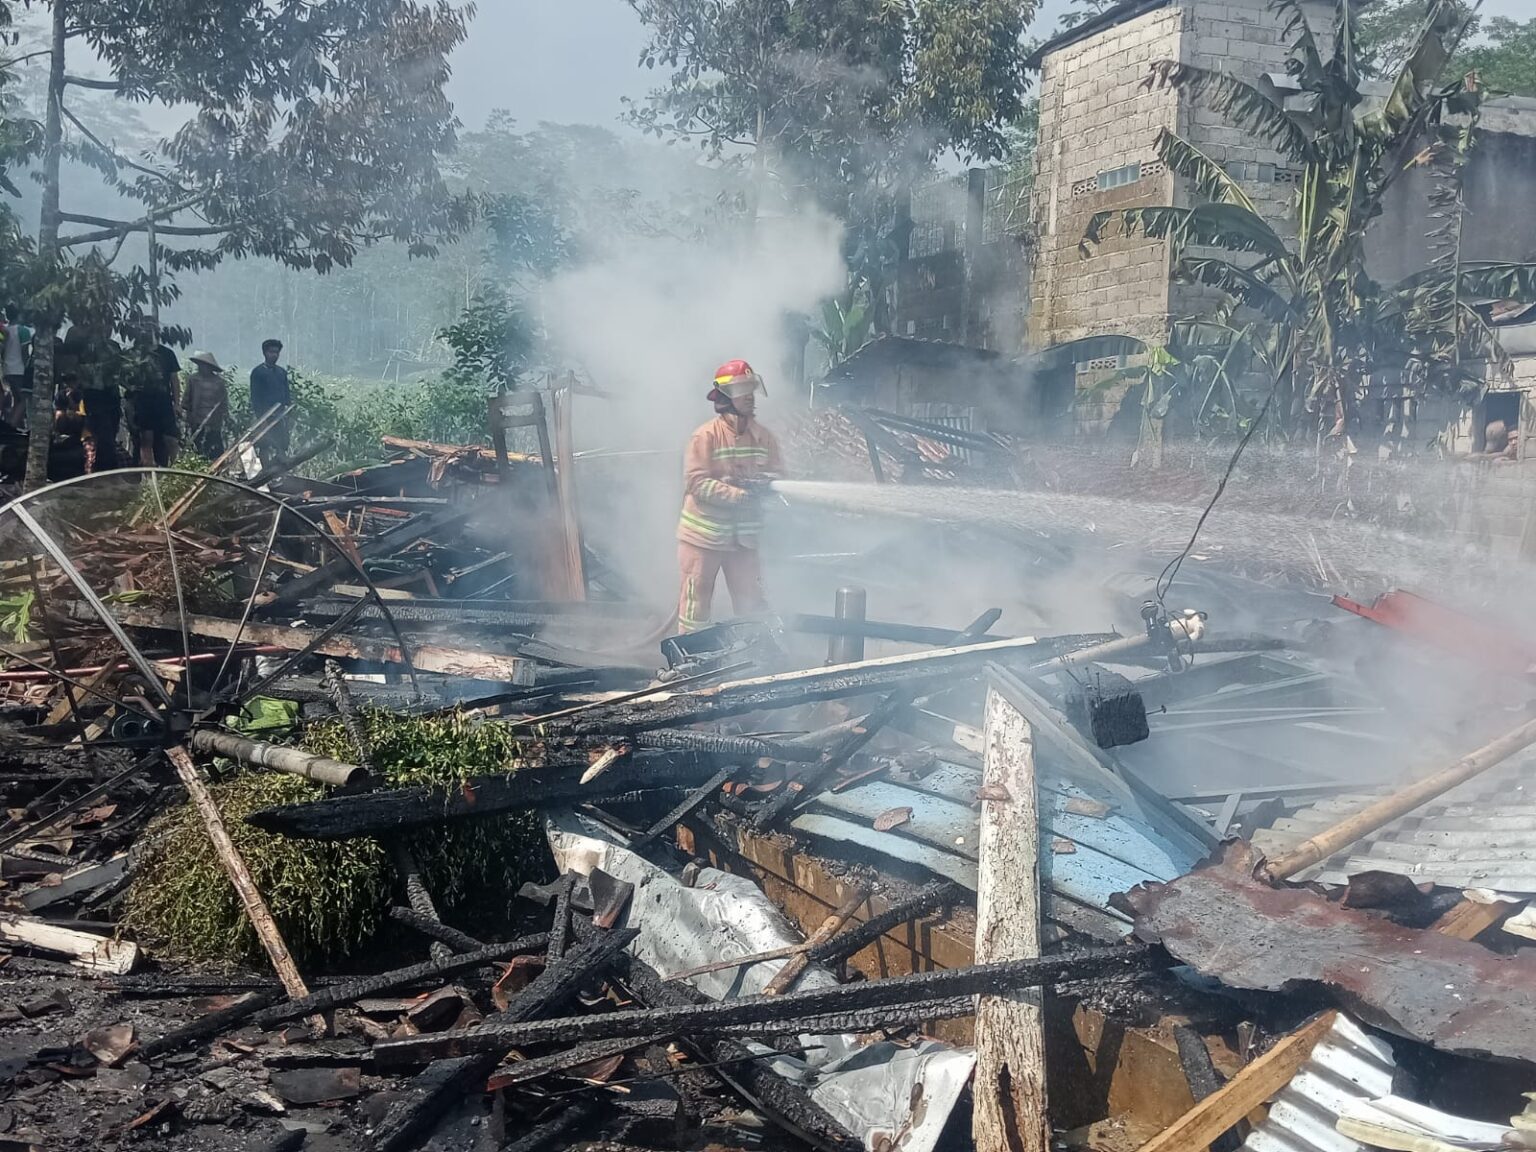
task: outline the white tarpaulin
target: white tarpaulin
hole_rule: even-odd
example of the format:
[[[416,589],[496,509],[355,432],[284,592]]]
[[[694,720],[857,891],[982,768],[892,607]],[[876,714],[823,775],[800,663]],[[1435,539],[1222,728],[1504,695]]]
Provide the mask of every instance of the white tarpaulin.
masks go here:
[[[615,842],[604,830],[571,814],[550,818],[546,830],[558,868],[586,876],[597,868],[635,887],[623,924],[641,931],[630,950],[664,978],[727,959],[745,957],[800,943],[803,939],[753,882],[713,869],[702,870],[691,887]],[[774,1055],[769,1064],[776,1072],[804,1086],[819,1105],[873,1149],[883,1136],[905,1152],[931,1152],[972,1072],[974,1052],[929,1040],[908,1049],[889,1042],[861,1045],[855,1036],[801,1036],[805,1059]],[[772,961],[744,968],[724,970],[692,977],[687,982],[714,1000],[760,994],[786,961]],[[811,965],[797,987],[807,989],[836,985],[831,972]],[[771,1052],[766,1046],[748,1044],[758,1053]]]

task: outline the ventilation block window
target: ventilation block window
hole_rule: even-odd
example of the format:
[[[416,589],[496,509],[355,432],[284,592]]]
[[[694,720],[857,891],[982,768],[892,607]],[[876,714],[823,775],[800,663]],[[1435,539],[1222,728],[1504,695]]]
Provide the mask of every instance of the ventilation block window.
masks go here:
[[[1118,168],[1098,173],[1098,191],[1105,191],[1130,185],[1139,181],[1142,177],[1142,165],[1138,162]]]

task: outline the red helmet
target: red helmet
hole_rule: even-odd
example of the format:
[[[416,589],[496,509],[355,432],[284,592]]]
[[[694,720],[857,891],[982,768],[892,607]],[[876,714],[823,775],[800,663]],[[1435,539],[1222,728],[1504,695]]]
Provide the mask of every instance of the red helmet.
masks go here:
[[[711,402],[720,403],[745,397],[759,390],[766,392],[765,383],[746,360],[732,360],[716,370],[713,388],[707,397]]]

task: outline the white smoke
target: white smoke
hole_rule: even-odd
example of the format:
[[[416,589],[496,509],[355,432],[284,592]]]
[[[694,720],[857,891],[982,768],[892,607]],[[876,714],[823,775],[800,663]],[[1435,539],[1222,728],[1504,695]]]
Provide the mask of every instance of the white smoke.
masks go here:
[[[716,414],[707,398],[718,365],[745,358],[766,378],[768,394],[758,398],[758,418],[766,427],[781,429],[789,414],[805,406],[804,394],[788,371],[799,353],[790,316],[818,313],[822,301],[844,291],[848,275],[841,255],[842,225],[827,215],[809,212],[764,219],[723,239],[613,237],[608,255],[556,276],[541,289],[539,303],[554,362],[573,366],[610,399],[578,398],[573,429],[578,450],[599,453],[581,461],[576,472],[589,541],[630,579],[638,596],[662,606],[676,589],[675,530],[682,497],[682,457],[691,432]]]
[[[716,366],[733,359],[748,359],[768,381],[768,396],[759,399],[759,415],[767,424],[797,401],[798,383],[782,375],[795,356],[785,318],[818,311],[821,301],[844,290],[847,274],[840,252],[841,224],[817,211],[765,219],[739,237],[727,240],[692,241],[673,237],[620,239],[611,255],[550,280],[542,292],[543,317],[560,362],[582,365],[594,386],[612,395],[611,401],[583,404],[578,434],[582,447],[680,449],[693,428],[714,416],[707,397]]]

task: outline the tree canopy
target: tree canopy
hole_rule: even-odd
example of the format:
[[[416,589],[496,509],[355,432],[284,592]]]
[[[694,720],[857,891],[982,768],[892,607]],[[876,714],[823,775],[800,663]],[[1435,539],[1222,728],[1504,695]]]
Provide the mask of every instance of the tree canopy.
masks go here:
[[[1465,5],[1460,6],[1470,22],[1468,34],[1448,65],[1448,74],[1478,73],[1481,83],[1494,92],[1536,97],[1536,17],[1522,21],[1504,17],[1481,17]],[[1359,16],[1362,67],[1373,76],[1386,77],[1404,61],[1424,23],[1428,9],[1425,0],[1382,0],[1363,9]]]
[[[137,331],[176,296],[175,273],[211,268],[227,257],[267,256],[294,268],[323,272],[348,265],[367,245],[390,239],[423,257],[465,231],[472,217],[472,201],[450,193],[439,163],[455,144],[457,123],[445,92],[449,54],[464,38],[471,9],[442,0],[274,0],[39,0],[33,7],[47,19],[47,75],[38,142],[42,199],[34,265],[24,300],[38,319],[37,386],[31,412],[30,483],[41,483],[51,420],[52,335],[64,319],[102,331]],[[121,150],[92,115],[91,94],[108,94],[115,105],[152,106],[186,118],[182,126],[132,155]],[[121,210],[109,216],[79,209],[79,182],[62,178],[66,159],[94,170]],[[145,265],[115,269],[129,237],[146,236]]]
[[[758,177],[753,193],[793,205],[816,204],[844,222],[853,279],[879,286],[893,262],[899,238],[895,200],[949,150],[969,161],[989,161],[1008,155],[1008,128],[1022,116],[1027,92],[1022,35],[1035,10],[1035,0],[629,0],[651,34],[640,63],[665,74],[665,83],[631,113],[636,123],[659,136],[696,140],[708,155],[752,161]]]

